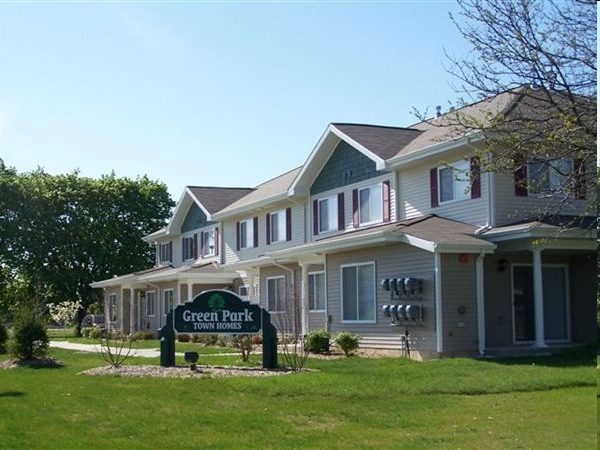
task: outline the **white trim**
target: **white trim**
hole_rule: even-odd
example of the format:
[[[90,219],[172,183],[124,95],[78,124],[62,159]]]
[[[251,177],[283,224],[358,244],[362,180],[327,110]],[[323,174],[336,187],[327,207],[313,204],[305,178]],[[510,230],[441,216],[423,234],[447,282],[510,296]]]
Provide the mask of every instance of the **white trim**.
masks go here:
[[[155,317],[156,315],[156,290],[152,290],[148,291],[145,291],[145,317]],[[149,314],[148,311],[148,295],[151,294],[154,296],[153,307],[153,314]]]
[[[359,220],[359,228],[361,227],[373,225],[383,223],[383,199],[382,186],[383,182],[380,182],[372,184],[357,188],[357,197],[358,195],[357,204]],[[361,192],[367,190],[368,190],[369,194],[369,207],[373,202],[377,203],[377,192],[379,195],[379,202],[381,214],[381,218],[374,219],[373,220],[371,216],[369,221],[365,222],[361,222],[361,203],[360,199],[361,195]],[[375,192],[375,198],[371,199],[372,192]]]
[[[340,290],[341,296],[340,303],[341,323],[350,324],[373,324],[377,323],[377,281],[376,283],[377,278],[376,261],[367,261],[369,262],[351,263],[340,265]],[[371,320],[350,320],[344,319],[344,311],[343,272],[344,268],[353,267],[357,268],[363,266],[373,266],[373,310],[374,318]],[[359,300],[357,295],[357,302]],[[358,309],[357,311],[357,317],[358,315]],[[357,282],[358,284],[358,277]]]
[[[375,162],[377,171],[384,170],[386,167],[385,160],[384,160],[356,141],[344,133],[332,124],[330,128],[330,131],[344,141],[353,147],[361,153],[370,159]]]
[[[485,352],[486,339],[485,326],[485,303],[484,280],[484,261],[485,253],[482,251],[476,260],[476,293],[477,315],[478,352],[479,356],[483,356]]]
[[[442,302],[442,270],[441,257],[440,253],[436,252],[434,254],[435,291],[435,309],[436,325],[436,351],[439,353],[443,352],[443,325]]]
[[[286,275],[278,275],[265,278],[266,285],[265,294],[266,308],[269,313],[281,313],[285,312],[285,309],[275,309],[271,310],[269,307],[269,281],[272,280],[283,279],[284,298],[280,299],[279,298],[280,302],[286,302]],[[279,305],[275,305],[276,307]]]
[[[166,288],[162,290],[161,307],[162,311],[162,315],[165,316],[170,312],[166,310],[165,306],[165,296],[167,292],[171,292],[172,294],[172,309],[174,309],[176,305],[175,301],[174,288]]]
[[[321,270],[317,271],[308,272],[308,278],[312,275],[323,275],[323,285],[325,289],[323,293],[324,294],[324,298],[325,304],[326,305],[325,296],[326,291],[325,278],[325,271]],[[326,306],[323,309],[310,309],[310,302],[308,302],[309,308],[308,306],[308,311],[311,313],[321,313],[325,311],[326,311]],[[310,297],[308,297],[308,300],[310,300]]]

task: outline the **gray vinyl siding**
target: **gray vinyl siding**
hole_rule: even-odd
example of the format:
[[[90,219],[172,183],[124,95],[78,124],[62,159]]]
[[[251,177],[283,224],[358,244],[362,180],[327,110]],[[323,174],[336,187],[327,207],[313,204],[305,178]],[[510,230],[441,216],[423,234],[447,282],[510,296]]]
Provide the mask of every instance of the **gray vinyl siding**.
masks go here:
[[[257,258],[265,253],[283,249],[305,243],[305,210],[304,205],[282,205],[284,206],[274,207],[269,210],[262,210],[259,214],[240,217],[235,220],[228,220],[222,224],[223,230],[223,264],[230,264],[241,261],[250,260]],[[290,241],[277,242],[269,245],[266,244],[266,214],[275,212],[286,209],[287,207],[291,207],[291,226],[292,236]],[[237,250],[237,221],[252,220],[254,217],[258,217],[258,246]]]
[[[510,265],[507,260],[504,271],[498,270],[498,261],[506,258],[502,255],[496,256],[487,255],[484,260],[484,288],[485,304],[486,348],[495,347],[505,347],[513,344],[512,325],[512,309],[511,274]]]
[[[573,342],[582,343],[594,343],[597,334],[596,323],[596,309],[594,301],[596,296],[597,282],[597,274],[595,268],[595,264],[590,264],[590,258],[593,257],[595,262],[595,255],[583,255],[571,257],[569,264],[569,276],[571,319],[571,334]]]
[[[512,223],[520,219],[530,218],[539,216],[542,212],[548,212],[549,205],[559,206],[561,202],[559,198],[551,199],[544,197],[537,197],[533,195],[522,197],[515,195],[514,179],[514,175],[510,174],[494,174],[495,213],[496,221],[495,226],[500,226]],[[571,198],[562,207],[559,211],[552,209],[553,213],[559,213],[567,215],[596,215],[595,203],[592,208],[590,212],[590,199],[584,199],[580,200]]]
[[[299,267],[295,265],[288,265],[287,267],[293,271],[293,276],[290,271],[277,267],[269,267],[261,268],[260,273],[260,306],[264,308],[268,311],[267,294],[267,279],[273,277],[279,277],[283,276],[285,278],[286,300],[286,307],[284,311],[278,312],[269,311],[271,316],[271,322],[279,332],[290,333],[300,330],[300,305],[301,279],[301,271]]]
[[[431,160],[430,162],[413,166],[398,173],[398,219],[408,219],[429,214],[435,214],[442,217],[476,225],[485,225],[488,221],[489,209],[487,201],[489,190],[487,180],[488,174],[482,173],[481,178],[481,198],[460,200],[441,204],[437,207],[431,207],[430,169],[439,165],[437,161]],[[449,157],[448,161],[454,161],[461,158],[453,159]]]
[[[193,203],[190,207],[181,227],[181,234],[186,233],[196,229],[201,228],[208,225],[212,223],[207,221],[207,217],[197,204]]]
[[[469,255],[468,261],[464,263],[459,262],[459,254],[448,253],[441,256],[442,291],[443,333],[443,352],[465,352],[469,353],[477,351],[477,296],[475,259],[474,255]]]
[[[376,177],[381,174],[376,169],[376,163],[344,141],[340,141],[336,148],[313,183],[310,189],[311,195],[316,195],[333,189],[337,189],[347,185],[356,183]]]
[[[400,335],[404,333],[405,327],[390,327],[391,319],[383,316],[382,307],[386,304],[421,304],[424,309],[424,321],[423,326],[409,326],[411,346],[418,351],[435,351],[436,347],[435,331],[433,254],[404,244],[393,244],[388,246],[334,254],[327,256],[326,273],[327,284],[328,314],[331,318],[330,328],[332,332],[347,331],[364,336],[372,335],[383,336],[389,336]],[[376,302],[376,323],[360,323],[342,322],[341,285],[341,265],[368,263],[375,262]],[[380,284],[381,278],[415,277],[423,280],[423,292],[420,300],[398,300],[396,295],[392,301],[389,291],[385,291]]]

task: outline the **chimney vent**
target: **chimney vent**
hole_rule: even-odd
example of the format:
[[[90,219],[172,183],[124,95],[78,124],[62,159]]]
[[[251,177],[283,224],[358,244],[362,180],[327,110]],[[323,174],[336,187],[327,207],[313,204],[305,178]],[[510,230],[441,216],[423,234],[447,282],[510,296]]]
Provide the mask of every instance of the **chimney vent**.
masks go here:
[[[442,107],[438,105],[437,107],[436,105],[436,117],[438,118],[442,115],[441,110]]]

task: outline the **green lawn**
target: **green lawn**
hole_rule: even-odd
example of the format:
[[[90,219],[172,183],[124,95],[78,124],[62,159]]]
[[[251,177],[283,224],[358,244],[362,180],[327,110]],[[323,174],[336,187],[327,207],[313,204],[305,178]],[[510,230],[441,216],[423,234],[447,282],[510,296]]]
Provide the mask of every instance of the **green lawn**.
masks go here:
[[[510,448],[596,449],[597,433],[592,398],[598,387],[592,351],[549,357],[490,360],[450,359],[420,363],[400,358],[309,360],[310,372],[262,378],[175,379],[102,377],[79,375],[82,370],[104,364],[97,355],[52,349],[52,354],[66,364],[62,369],[0,369],[0,449],[111,448],[119,449],[174,448],[357,448],[407,448],[411,449],[452,448],[503,449]],[[235,363],[236,356],[205,356],[200,359],[205,364]],[[131,364],[158,363],[158,359],[133,358]],[[260,361],[259,355],[253,355],[254,362]]]

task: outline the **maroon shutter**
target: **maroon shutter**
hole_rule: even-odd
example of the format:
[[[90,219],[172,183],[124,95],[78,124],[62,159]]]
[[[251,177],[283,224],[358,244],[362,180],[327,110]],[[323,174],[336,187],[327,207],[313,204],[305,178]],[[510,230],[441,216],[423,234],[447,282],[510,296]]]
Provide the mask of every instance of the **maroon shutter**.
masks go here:
[[[237,243],[236,245],[237,251],[239,251],[241,246],[240,243],[241,245],[240,238],[241,240],[240,231],[240,222],[237,222],[236,225],[236,239]]]
[[[287,208],[286,209],[286,241],[291,241],[292,237],[292,229],[291,212],[291,208],[289,207]]]
[[[390,184],[388,180],[382,182],[382,189],[383,211],[383,222],[389,222],[391,219],[390,191]]]
[[[255,248],[258,247],[258,217],[254,217],[253,220],[253,238],[254,242],[253,243]]]
[[[217,227],[215,227],[214,232],[214,244],[215,248],[214,252],[215,256],[218,256],[219,254],[219,228]]]
[[[185,244],[186,239],[182,237],[181,244],[181,250],[182,248],[181,255],[182,261],[185,261],[186,257]]]
[[[431,203],[431,207],[439,207],[438,198],[438,172],[437,168],[430,168],[430,187]]]
[[[169,241],[169,246],[168,244],[169,252],[169,261],[172,262],[173,262],[173,241]]]
[[[358,228],[360,223],[359,218],[358,196],[358,189],[354,189],[352,192],[353,222],[353,227]]]
[[[342,192],[338,193],[338,230],[341,231],[345,230],[345,213],[344,198],[344,194],[345,193]]]
[[[527,164],[524,162],[519,162],[517,167],[515,171],[514,177],[515,189],[515,196],[528,196],[527,181]]]
[[[578,158],[573,160],[573,178],[574,194],[576,199],[586,199],[585,178],[585,166],[582,158]]]
[[[266,244],[269,245],[271,244],[271,217],[270,213],[267,213],[266,216]]]
[[[481,197],[481,176],[480,161],[478,157],[472,157],[470,160],[471,184],[471,198],[473,199]]]
[[[204,257],[206,253],[205,244],[205,234],[206,233],[202,232],[200,234],[200,253],[201,257]]]
[[[193,243],[193,255],[194,259],[197,259],[198,257],[198,234],[196,233],[194,234]],[[201,239],[202,243],[205,240]]]
[[[313,233],[315,236],[319,234],[319,201],[320,200],[317,199],[313,200]]]

